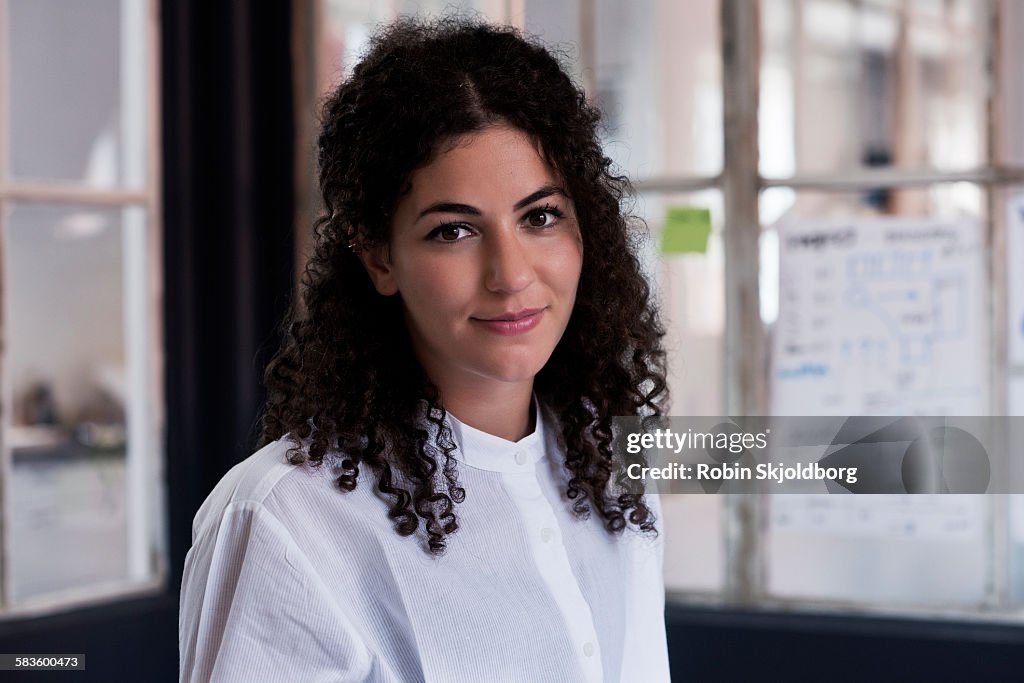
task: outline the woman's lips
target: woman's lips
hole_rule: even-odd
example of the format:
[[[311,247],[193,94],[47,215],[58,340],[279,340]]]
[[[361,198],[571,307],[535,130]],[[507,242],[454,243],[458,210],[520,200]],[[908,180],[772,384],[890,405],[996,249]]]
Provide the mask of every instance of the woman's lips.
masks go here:
[[[488,330],[495,333],[508,336],[526,333],[536,327],[542,319],[545,309],[527,309],[514,313],[503,314],[491,319],[471,318]]]

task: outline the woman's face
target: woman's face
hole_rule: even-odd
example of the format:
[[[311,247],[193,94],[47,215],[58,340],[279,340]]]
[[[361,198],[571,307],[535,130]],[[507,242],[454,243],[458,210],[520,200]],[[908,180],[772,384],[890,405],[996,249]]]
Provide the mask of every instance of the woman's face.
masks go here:
[[[432,162],[411,175],[411,189],[397,204],[389,249],[373,249],[360,253],[378,291],[383,295],[400,294],[415,353],[429,376],[444,391],[491,382],[530,382],[552,354],[567,325],[572,311],[582,264],[582,244],[574,208],[556,174],[542,158],[536,144],[524,133],[508,126],[494,126],[446,145]]]

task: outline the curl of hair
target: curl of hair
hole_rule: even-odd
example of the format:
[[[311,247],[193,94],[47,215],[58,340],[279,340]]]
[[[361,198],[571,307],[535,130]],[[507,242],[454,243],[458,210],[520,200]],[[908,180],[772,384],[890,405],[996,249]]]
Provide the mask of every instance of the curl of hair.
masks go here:
[[[573,201],[583,240],[583,265],[573,314],[552,356],[535,379],[535,394],[559,416],[568,477],[567,494],[578,517],[596,510],[611,533],[631,526],[655,534],[654,516],[641,495],[616,491],[612,475],[612,416],[660,415],[667,396],[662,326],[635,253],[635,228],[622,207],[631,190],[627,178],[614,173],[598,142],[599,115],[548,50],[511,29],[451,18],[427,24],[404,19],[379,29],[353,73],[324,102],[318,146],[319,178],[324,211],[314,226],[315,246],[303,275],[303,305],[289,313],[284,343],[266,369],[267,402],[263,415],[261,445],[290,435],[289,459],[295,464],[332,462],[338,487],[351,492],[368,469],[374,475],[378,491],[388,500],[396,533],[411,536],[423,523],[430,552],[442,553],[446,536],[458,530],[455,508],[467,495],[458,480],[453,440],[439,393],[413,356],[398,296],[382,297],[374,288],[352,245],[388,244],[394,210],[414,173],[454,139],[499,123],[516,127],[534,138]]]

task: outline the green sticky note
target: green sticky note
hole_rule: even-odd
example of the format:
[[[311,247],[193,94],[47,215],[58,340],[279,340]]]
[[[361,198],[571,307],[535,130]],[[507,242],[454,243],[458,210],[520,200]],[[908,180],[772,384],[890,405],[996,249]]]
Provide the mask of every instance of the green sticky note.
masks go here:
[[[706,253],[709,236],[712,228],[710,210],[706,208],[679,206],[668,207],[661,236],[660,247],[661,252],[665,254],[694,253]]]

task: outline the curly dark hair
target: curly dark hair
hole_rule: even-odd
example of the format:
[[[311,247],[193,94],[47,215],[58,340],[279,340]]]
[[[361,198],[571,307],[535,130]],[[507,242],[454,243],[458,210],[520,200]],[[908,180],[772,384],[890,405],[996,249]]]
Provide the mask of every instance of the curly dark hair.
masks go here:
[[[571,318],[549,361],[534,379],[534,394],[559,417],[569,479],[566,493],[578,517],[596,509],[608,531],[617,533],[630,526],[655,534],[654,516],[640,493],[621,490],[612,477],[612,416],[660,416],[667,396],[663,328],[635,253],[637,232],[623,206],[631,191],[627,178],[615,174],[598,141],[599,113],[576,87],[549,50],[514,30],[459,17],[424,23],[404,18],[377,30],[362,61],[324,102],[318,146],[323,213],[314,225],[315,247],[303,276],[303,302],[288,314],[284,344],[266,369],[267,402],[263,416],[261,444],[289,436],[291,463],[332,464],[340,489],[353,491],[364,468],[372,472],[399,535],[412,535],[424,521],[429,552],[443,553],[446,536],[458,529],[454,508],[466,495],[458,480],[453,440],[440,393],[416,361],[403,319],[401,298],[378,295],[352,245],[388,244],[394,210],[414,171],[430,162],[443,144],[495,124],[511,125],[535,139],[574,203],[583,241],[582,271]]]

